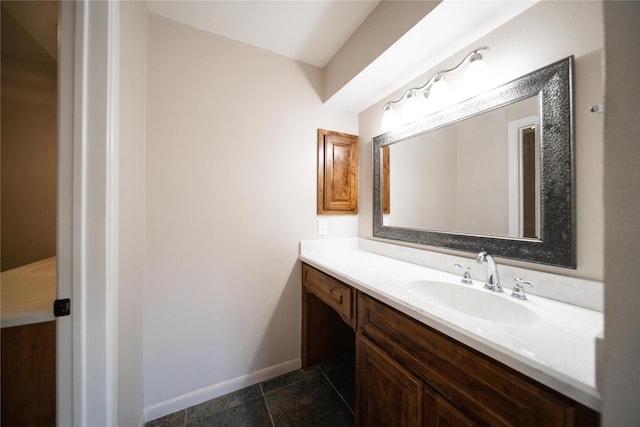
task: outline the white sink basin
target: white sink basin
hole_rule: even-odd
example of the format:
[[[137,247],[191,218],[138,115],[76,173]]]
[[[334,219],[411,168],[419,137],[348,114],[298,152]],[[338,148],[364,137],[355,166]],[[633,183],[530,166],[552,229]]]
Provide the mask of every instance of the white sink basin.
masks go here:
[[[427,303],[433,305],[440,305],[467,315],[496,322],[514,324],[530,324],[539,320],[539,316],[534,312],[516,301],[505,298],[503,294],[494,294],[473,288],[470,286],[431,281],[414,281],[407,285],[410,292]]]

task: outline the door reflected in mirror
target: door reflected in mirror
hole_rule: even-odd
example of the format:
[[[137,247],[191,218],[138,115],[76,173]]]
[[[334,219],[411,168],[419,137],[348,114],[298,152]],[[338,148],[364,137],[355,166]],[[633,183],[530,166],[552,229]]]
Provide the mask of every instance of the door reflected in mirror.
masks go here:
[[[384,225],[396,227],[504,237],[536,238],[540,236],[540,178],[539,105],[538,96],[533,96],[440,128],[404,139],[388,146],[388,150],[381,150],[382,162],[385,168],[382,186],[385,207]]]

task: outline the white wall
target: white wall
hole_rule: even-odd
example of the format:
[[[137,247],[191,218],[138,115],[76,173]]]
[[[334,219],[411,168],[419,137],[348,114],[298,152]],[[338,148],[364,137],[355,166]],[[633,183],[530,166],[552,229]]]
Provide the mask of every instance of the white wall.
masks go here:
[[[147,11],[145,2],[120,2],[120,45],[119,65],[120,69],[119,110],[119,226],[118,285],[118,350],[117,373],[118,379],[117,398],[118,426],[139,426],[143,418],[143,365],[142,352],[143,330],[144,253],[145,187],[146,77],[147,41]]]
[[[571,55],[575,56],[575,107],[577,195],[577,269],[573,270],[503,259],[501,263],[565,275],[597,280],[603,280],[603,242],[604,230],[602,186],[603,174],[603,117],[589,112],[591,105],[602,103],[601,55],[602,51],[602,2],[576,1],[572,2],[540,2],[504,25],[461,51],[452,54],[451,58],[432,70],[424,70],[424,77],[414,81],[375,104],[360,114],[360,186],[359,237],[372,237],[372,200],[371,139],[381,133],[380,125],[383,104],[392,99],[398,99],[407,88],[421,85],[436,72],[453,66],[466,54],[478,46],[487,45],[491,48],[484,56],[496,79],[496,84],[504,83],[536,69]],[[435,251],[470,256],[458,252],[431,247]]]
[[[298,366],[300,354],[300,268],[296,260],[299,240],[316,238],[316,129],[321,128],[358,134],[357,116],[329,109],[321,103],[322,70],[153,15],[149,17],[148,39],[146,183],[146,276],[144,333],[144,405],[148,420],[239,387],[260,377]],[[355,217],[331,219],[328,237],[356,236]]]
[[[537,114],[539,102],[536,96],[466,120],[457,124],[458,134],[458,186],[457,190],[458,222],[455,231],[500,236],[509,236],[509,145],[508,124],[512,121]]]
[[[640,73],[640,59],[637,42],[640,38],[640,2],[604,2],[606,55],[605,154],[605,275],[605,348],[603,426],[626,426],[637,425],[640,418],[640,406],[637,401],[640,390],[640,366],[637,361],[640,350],[640,335],[637,330],[640,323],[640,290],[637,267],[640,251],[638,244],[640,237],[640,227],[637,220],[640,209],[640,173],[637,162],[640,157],[640,147],[637,129],[640,94],[637,78]]]

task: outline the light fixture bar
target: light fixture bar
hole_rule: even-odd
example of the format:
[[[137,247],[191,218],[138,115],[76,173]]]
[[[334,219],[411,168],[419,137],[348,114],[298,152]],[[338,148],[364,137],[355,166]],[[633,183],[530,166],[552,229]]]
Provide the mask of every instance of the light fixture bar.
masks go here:
[[[430,78],[425,84],[421,86],[408,89],[399,99],[394,101],[390,101],[384,104],[383,110],[388,110],[392,105],[397,104],[401,102],[406,99],[408,94],[412,92],[419,91],[425,91],[430,88],[436,79],[448,73],[455,71],[461,67],[469,58],[473,61],[483,58],[479,52],[485,50],[489,50],[489,46],[482,46],[477,48],[468,54],[455,66],[449,69],[439,71]]]

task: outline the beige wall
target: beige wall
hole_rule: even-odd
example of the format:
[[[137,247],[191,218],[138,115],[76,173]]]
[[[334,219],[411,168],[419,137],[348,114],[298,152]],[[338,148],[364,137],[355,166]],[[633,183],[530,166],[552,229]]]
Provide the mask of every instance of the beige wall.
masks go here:
[[[413,137],[390,146],[390,161],[391,213],[386,216],[387,225],[412,228],[503,236],[509,235],[509,157],[509,123],[514,120],[536,115],[538,111],[538,97],[531,98],[428,132]],[[410,191],[419,187],[419,191]]]
[[[388,225],[423,229],[448,230],[457,228],[456,200],[457,196],[457,140],[455,127],[448,126],[437,130],[437,137],[433,138],[433,133],[426,133],[418,136],[407,142],[391,145],[390,150],[390,212],[388,216]],[[419,192],[407,191],[408,188],[415,187],[418,182],[422,186]]]
[[[187,403],[193,395],[212,397],[218,385],[288,361],[298,362],[300,355],[300,269],[297,260],[298,241],[316,237],[316,129],[323,128],[358,134],[357,115],[330,110],[321,103],[322,70],[293,60],[151,15],[148,34],[146,185],[146,273],[144,339],[145,406],[158,408],[168,401]],[[342,237],[330,229],[328,237]]]
[[[458,123],[457,127],[458,131],[458,186],[457,190],[458,220],[456,231],[499,236],[509,236],[509,143],[508,126],[510,122],[530,116],[538,115],[538,97],[530,98]]]
[[[120,55],[119,59],[120,73],[119,160],[119,198],[118,321],[118,402],[118,426],[139,426],[143,417],[143,312],[145,244],[145,142],[146,130],[147,10],[144,2],[120,2]]]
[[[477,46],[488,45],[492,49],[484,55],[499,85],[541,67],[571,55],[575,55],[575,104],[577,204],[577,269],[573,270],[500,259],[502,263],[578,277],[599,280],[603,279],[603,200],[602,196],[603,162],[603,117],[589,112],[591,105],[602,103],[603,92],[601,71],[602,37],[602,6],[601,2],[577,1],[573,2],[540,2],[506,24],[456,54],[435,69],[425,71],[424,77],[411,83],[372,106],[360,114],[360,196],[359,235],[363,237],[372,237],[372,222],[371,139],[381,133],[380,126],[383,103],[391,99],[396,99],[409,87],[421,85],[437,71],[455,65],[464,55]],[[453,254],[457,252],[434,248],[430,249]]]
[[[381,1],[362,24],[338,51],[324,69],[324,92],[323,100],[328,100],[381,55],[386,50],[430,12],[439,4],[441,0],[427,1],[410,1],[396,0],[394,1]]]
[[[57,153],[56,62],[2,9],[2,86],[0,138],[1,145],[1,271],[56,255],[56,189]]]

